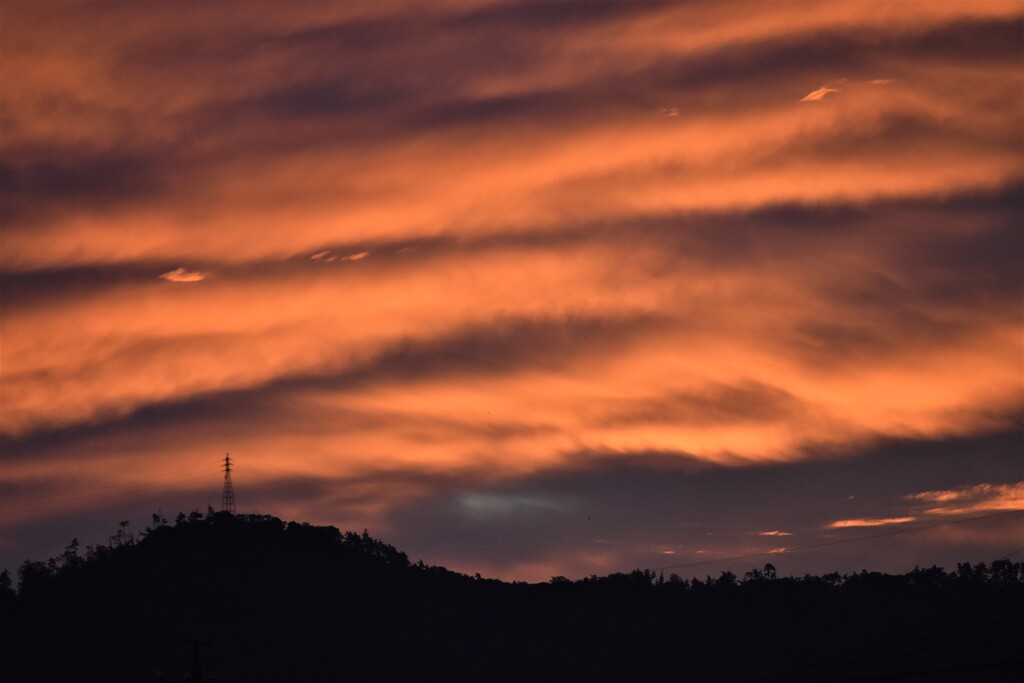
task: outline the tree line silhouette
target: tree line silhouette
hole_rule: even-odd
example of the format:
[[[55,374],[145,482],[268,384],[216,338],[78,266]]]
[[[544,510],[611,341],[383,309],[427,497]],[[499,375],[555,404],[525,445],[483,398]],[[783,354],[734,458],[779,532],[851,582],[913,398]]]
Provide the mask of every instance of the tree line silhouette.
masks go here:
[[[0,574],[0,679],[13,682],[98,681],[217,680],[221,683],[288,681],[624,681],[664,680],[725,681],[980,680],[986,676],[1009,680],[1024,672],[1024,655],[1019,654],[1024,613],[1024,564],[1004,559],[985,564],[961,563],[951,572],[935,566],[895,576],[873,572],[780,577],[771,563],[747,572],[689,579],[648,570],[530,584],[472,577],[409,560],[406,554],[372,536],[259,515],[234,515],[210,510],[178,515],[173,524],[159,515],[137,536],[124,521],[105,544],[84,548],[72,539],[62,554],[45,562],[27,560],[18,568],[17,591],[7,570]],[[192,655],[201,642],[202,667]]]

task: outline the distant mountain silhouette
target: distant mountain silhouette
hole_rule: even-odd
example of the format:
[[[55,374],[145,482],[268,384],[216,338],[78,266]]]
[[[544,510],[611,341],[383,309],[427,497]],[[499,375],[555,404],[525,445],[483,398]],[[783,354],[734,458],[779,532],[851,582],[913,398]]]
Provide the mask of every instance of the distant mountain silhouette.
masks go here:
[[[779,578],[770,564],[739,577],[729,573],[692,582],[644,571],[571,581],[557,576],[546,584],[504,583],[410,562],[405,554],[371,536],[261,516],[218,513],[179,515],[173,526],[157,516],[137,540],[124,522],[106,545],[80,550],[76,541],[50,562],[25,562],[19,569],[17,594],[8,575],[0,576],[0,680],[15,682],[217,681],[221,683],[348,681],[903,681],[1024,680],[1024,563],[962,564],[949,573],[935,567],[897,576],[867,573]]]

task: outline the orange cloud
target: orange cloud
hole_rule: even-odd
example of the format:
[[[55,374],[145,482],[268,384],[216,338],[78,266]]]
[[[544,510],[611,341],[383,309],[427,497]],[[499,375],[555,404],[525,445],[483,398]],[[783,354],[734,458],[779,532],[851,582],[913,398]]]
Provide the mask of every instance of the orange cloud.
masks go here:
[[[181,283],[189,283],[203,281],[207,274],[195,271],[189,271],[184,268],[180,267],[170,271],[163,273],[159,277],[170,282]]]
[[[319,261],[328,262],[332,262],[337,260],[337,256],[326,250],[325,250],[314,253],[310,256],[310,260],[315,262]]]
[[[851,519],[835,521],[829,524],[829,528],[873,527],[904,524],[915,520],[917,518],[910,516],[903,517],[884,518],[870,519]]]
[[[848,455],[877,440],[963,437],[1013,428],[1020,404],[1019,188],[1024,176],[1017,142],[1023,121],[1018,2],[990,3],[751,5],[742,13],[713,3],[590,7],[546,23],[494,3],[274,6],[254,19],[212,5],[193,15],[155,6],[5,3],[3,118],[2,366],[4,451],[23,453],[4,472],[17,508],[41,480],[142,489],[200,489],[209,453],[243,452],[254,481],[333,477],[348,482],[380,469],[414,479],[394,488],[358,486],[349,508],[375,517],[432,489],[427,479],[449,475],[489,482],[553,470],[575,454],[661,452],[734,467],[799,461],[816,450]],[[937,513],[1019,504],[1019,490],[928,491],[909,501]],[[321,515],[333,494],[275,502]],[[158,460],[182,464],[181,478],[167,481]],[[845,526],[901,523],[895,518],[836,521]],[[68,498],[65,511],[100,499]],[[521,571],[545,571],[561,558]]]
[[[946,515],[965,514],[1001,510],[1024,510],[1024,481],[1010,484],[992,484],[986,483],[949,490],[926,491],[906,496],[907,501],[935,506],[924,510],[926,514]]]
[[[840,92],[840,89],[825,85],[815,90],[804,96],[800,101],[803,102],[820,101],[826,98],[828,95]]]

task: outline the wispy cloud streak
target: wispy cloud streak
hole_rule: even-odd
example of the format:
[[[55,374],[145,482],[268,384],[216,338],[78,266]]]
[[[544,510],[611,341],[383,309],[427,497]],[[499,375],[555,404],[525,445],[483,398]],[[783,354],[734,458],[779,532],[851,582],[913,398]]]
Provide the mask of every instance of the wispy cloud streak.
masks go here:
[[[906,496],[907,501],[932,506],[925,510],[925,514],[957,515],[984,512],[996,510],[1024,510],[1024,481],[1011,484],[996,484],[986,483],[949,490],[927,491]]]
[[[877,527],[904,524],[915,521],[915,517],[908,516],[906,517],[878,518],[837,520],[828,525],[831,528],[839,529],[844,528]]]

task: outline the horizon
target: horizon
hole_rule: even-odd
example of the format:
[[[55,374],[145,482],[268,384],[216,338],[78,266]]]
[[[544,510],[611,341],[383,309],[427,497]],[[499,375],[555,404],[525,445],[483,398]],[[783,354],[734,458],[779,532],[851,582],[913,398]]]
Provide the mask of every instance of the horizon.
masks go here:
[[[985,552],[967,544],[952,545],[937,553],[924,542],[933,561],[920,562],[920,545],[913,545],[917,534],[944,533],[958,526],[968,535],[976,525],[1000,524],[1012,534],[1021,524],[1019,516],[1024,510],[1014,508],[969,516],[955,515],[950,518],[938,518],[924,523],[912,518],[881,520],[876,524],[854,524],[849,526],[851,532],[837,539],[834,534],[809,545],[766,549],[749,548],[741,552],[694,553],[689,561],[671,565],[677,558],[675,553],[648,554],[670,564],[613,567],[602,572],[586,572],[586,566],[567,578],[571,580],[642,570],[675,573],[685,580],[712,577],[729,571],[739,576],[766,561],[779,565],[778,576],[823,575],[834,572],[844,575],[865,571],[899,575],[916,569],[937,566],[948,572],[962,562],[973,563],[1012,559],[1024,551],[1024,547],[1006,547],[1006,552],[988,557],[980,556]],[[92,518],[91,536],[72,535],[60,543],[54,537],[36,545],[53,549],[42,554],[27,556],[8,566],[0,564],[14,578],[20,565],[25,560],[42,561],[54,557],[73,539],[82,547],[111,544],[116,525],[112,522],[102,531],[96,531],[102,520]],[[412,562],[420,561],[467,575],[481,573],[483,578],[534,583],[544,583],[563,575],[539,573],[527,576],[505,576],[485,574],[473,570],[477,565],[449,566],[419,557],[392,539],[371,533],[376,538],[409,555]],[[125,531],[138,538],[138,533],[151,523],[154,514],[160,515],[173,525],[175,516],[193,513],[225,512],[212,500],[204,506],[195,506],[172,513],[160,509],[119,522],[130,522]],[[243,509],[233,514],[277,517],[284,522],[314,523],[264,511],[251,511]],[[762,535],[784,541],[791,533],[773,530]],[[342,532],[359,532],[358,528],[344,528],[329,522],[314,522],[321,526],[334,526]],[[873,565],[857,564],[864,556],[885,558]],[[956,555],[966,547],[977,556],[967,557]],[[882,545],[865,555],[863,546]],[[903,547],[909,540],[913,546],[909,552]],[[232,472],[236,471],[237,461],[232,457]],[[134,511],[143,509],[136,503]]]
[[[781,575],[869,570],[893,573],[1015,556],[1024,538],[1024,88],[1023,2],[456,2],[279,3],[240,13],[236,4],[0,3],[0,122],[0,223],[0,569],[57,555],[71,539],[101,544],[122,519],[141,530],[154,512],[220,509],[222,458],[230,452],[238,511],[369,532],[423,562],[471,575],[532,582],[682,565],[743,574],[740,557],[769,556]]]
[[[433,565],[409,557],[402,549],[370,535],[368,531],[343,530],[331,525],[313,525],[297,520],[289,520],[266,514],[235,512],[225,508],[218,510],[209,505],[205,513],[195,510],[187,515],[183,512],[168,517],[154,512],[148,525],[140,531],[133,530],[127,520],[121,521],[115,533],[108,537],[106,544],[82,545],[76,537],[66,547],[63,554],[51,558],[26,560],[24,568],[31,564],[29,575],[37,578],[36,570],[50,578],[77,573],[83,562],[103,561],[117,552],[151,541],[154,536],[164,543],[170,537],[167,532],[212,525],[234,535],[240,527],[235,523],[224,526],[225,519],[237,519],[240,524],[264,527],[269,523],[274,523],[272,528],[288,535],[294,527],[335,531],[336,535],[318,536],[325,542],[339,541],[342,547],[360,538],[378,544],[403,566],[452,571],[445,567]],[[888,576],[909,576],[920,571],[928,572],[938,570],[951,577],[973,576],[978,569],[977,576],[994,579],[1005,576],[997,567],[1024,567],[1024,562],[1014,562],[1011,558],[1024,550],[1021,548],[989,562],[957,562],[954,567],[916,565],[906,572],[880,572],[864,568],[853,572],[779,573],[771,562],[778,554],[773,551],[659,567],[637,567],[632,570],[571,578],[557,575],[542,581],[527,582],[454,572],[464,578],[534,586],[567,582],[580,582],[641,574],[654,585],[688,583],[718,584],[720,579],[743,583],[749,579],[756,583],[766,579],[824,579],[836,585],[829,577],[854,578],[870,574]],[[892,536],[919,532],[932,528],[971,523],[1019,513],[1011,510],[950,521],[934,523],[928,527],[906,528],[832,541],[817,545],[794,548],[790,552],[811,551],[821,547],[866,542]],[[746,571],[733,571],[740,565],[734,564],[716,574],[708,573],[702,579],[697,568],[738,562],[748,562]],[[18,580],[6,569],[16,594],[21,594],[22,571],[19,567]],[[269,538],[248,536],[249,540],[258,544],[268,542]],[[674,570],[685,571],[682,576]],[[685,570],[697,572],[688,575]]]

